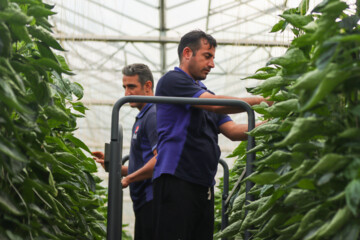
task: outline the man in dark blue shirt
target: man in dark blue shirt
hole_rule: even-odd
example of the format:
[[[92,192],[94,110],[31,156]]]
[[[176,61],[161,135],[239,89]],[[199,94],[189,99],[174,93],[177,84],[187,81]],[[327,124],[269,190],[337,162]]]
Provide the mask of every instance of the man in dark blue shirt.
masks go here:
[[[155,157],[157,154],[157,145],[156,114],[155,105],[148,103],[135,103],[129,103],[132,108],[138,108],[140,112],[136,115],[136,120],[133,126],[132,131],[129,162],[129,167],[122,166],[122,176],[127,176],[122,179],[122,186],[124,188],[130,185],[130,195],[133,202],[133,207],[135,214],[135,240],[151,240],[153,235],[152,214],[153,210],[152,207],[153,193],[151,176],[153,167],[156,161]],[[143,64],[132,64],[124,67],[122,71],[123,75],[123,86],[125,90],[125,96],[136,95],[153,96],[153,87],[154,83],[152,74],[149,68]],[[99,152],[92,153],[100,159],[94,159],[98,162],[103,163],[103,153]]]
[[[213,238],[214,212],[214,179],[217,169],[220,152],[218,144],[218,134],[222,133],[231,140],[246,140],[247,124],[235,124],[227,114],[245,111],[234,107],[216,106],[200,106],[161,104],[157,104],[158,154],[153,176],[154,200],[154,208],[155,240],[208,240]],[[202,81],[214,66],[215,49],[217,45],[216,40],[211,36],[201,31],[197,30],[188,33],[181,38],[178,48],[180,66],[167,73],[159,80],[156,90],[156,96],[166,96],[208,98],[229,98],[243,100],[252,105],[265,101],[263,97],[245,98],[235,98],[223,96],[217,96],[206,88]]]

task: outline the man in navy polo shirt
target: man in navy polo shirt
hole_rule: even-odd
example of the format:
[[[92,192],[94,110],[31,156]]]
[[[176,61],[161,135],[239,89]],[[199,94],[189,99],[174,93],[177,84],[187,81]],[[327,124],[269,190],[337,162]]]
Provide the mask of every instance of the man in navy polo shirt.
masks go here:
[[[247,124],[235,124],[227,114],[245,111],[234,107],[214,106],[200,106],[161,104],[157,104],[158,154],[153,176],[154,200],[154,208],[155,240],[206,240],[213,239],[214,213],[214,179],[217,169],[220,152],[218,144],[218,134],[222,133],[231,140],[246,140]],[[217,96],[200,81],[205,79],[207,75],[214,66],[215,49],[217,45],[216,40],[211,36],[201,31],[197,30],[188,33],[181,38],[178,48],[180,66],[167,73],[159,80],[156,90],[156,96],[166,96],[208,98],[224,98],[239,99],[247,102],[251,105],[258,104],[266,99],[261,97],[247,98],[237,98],[222,96]]]
[[[133,203],[133,207],[135,214],[135,240],[151,240],[153,235],[152,212],[153,193],[152,184],[152,170],[156,161],[157,149],[156,114],[155,105],[148,103],[130,103],[131,107],[140,109],[132,129],[131,145],[130,150],[129,167],[122,166],[122,175],[127,177],[122,179],[122,186],[124,188],[130,185],[130,193]],[[154,83],[152,74],[149,68],[143,64],[132,64],[124,67],[122,71],[123,75],[123,86],[125,90],[125,96],[136,95],[153,96],[153,87]],[[103,153],[99,152],[92,153],[100,159],[95,159],[98,163],[103,163]]]

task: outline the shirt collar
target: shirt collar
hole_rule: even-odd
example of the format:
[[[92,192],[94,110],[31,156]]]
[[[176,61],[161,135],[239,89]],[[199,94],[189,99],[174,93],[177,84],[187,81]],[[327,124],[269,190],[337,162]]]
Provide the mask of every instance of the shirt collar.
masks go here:
[[[174,70],[180,72],[184,73],[186,75],[190,78],[191,78],[194,84],[198,85],[202,88],[206,90],[207,90],[207,87],[201,82],[203,81],[196,81],[188,74],[180,68],[179,67],[175,67]]]
[[[138,118],[138,119],[143,117],[143,116],[153,104],[151,103],[147,103],[137,115],[136,118]]]

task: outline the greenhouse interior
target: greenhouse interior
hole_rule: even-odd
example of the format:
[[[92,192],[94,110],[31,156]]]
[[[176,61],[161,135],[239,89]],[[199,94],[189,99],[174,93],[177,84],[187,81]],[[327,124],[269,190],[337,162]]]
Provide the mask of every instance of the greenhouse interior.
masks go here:
[[[218,126],[215,146],[219,147],[220,160],[215,177],[213,204],[214,214],[210,237],[197,233],[202,238],[179,235],[175,239],[191,240],[196,239],[248,240],[253,239],[346,239],[353,240],[360,239],[360,90],[360,0],[147,0],[80,0],[0,0],[0,165],[0,206],[1,212],[0,239],[9,240],[32,239],[142,239],[135,224],[135,202],[129,189],[136,185],[122,188],[121,158],[130,155],[126,167],[136,156],[130,154],[134,136],[134,124],[139,118],[139,109],[127,101],[116,111],[116,103],[126,95],[123,68],[131,64],[146,64],[153,74],[154,96],[158,91],[157,84],[167,72],[181,71],[178,53],[178,46],[183,36],[191,31],[202,31],[216,39],[216,52],[211,69],[202,82],[219,99],[235,99],[262,98],[261,102],[248,105],[251,113],[244,111],[226,112],[236,124],[246,126],[242,133],[246,138],[233,140]],[[105,166],[95,160],[94,152],[105,152]],[[150,240],[173,240],[158,233],[144,238]],[[166,138],[157,124],[159,136],[158,150],[167,148],[159,140]],[[113,126],[120,126],[121,138],[113,134]],[[203,152],[214,152],[205,143]],[[193,165],[184,166],[190,172]]]

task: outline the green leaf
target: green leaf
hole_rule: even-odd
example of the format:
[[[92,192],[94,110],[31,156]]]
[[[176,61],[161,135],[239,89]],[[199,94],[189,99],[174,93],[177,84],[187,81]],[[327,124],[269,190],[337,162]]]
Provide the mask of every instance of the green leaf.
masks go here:
[[[9,3],[8,0],[0,0],[0,10],[2,10],[8,7]]]
[[[319,27],[317,23],[318,22],[311,21],[313,22],[311,22],[306,25],[302,27],[303,30],[308,33],[312,33],[316,32]]]
[[[233,236],[238,232],[239,232],[239,229],[242,223],[242,219],[239,219],[239,220],[233,223],[228,226],[217,235],[218,238],[225,238]]]
[[[342,20],[340,23],[340,28],[343,28],[347,30],[347,31],[351,31],[356,27],[358,22],[359,22],[360,18],[359,16],[353,15],[352,16],[348,16],[343,19]]]
[[[78,102],[71,102],[71,104],[75,110],[83,114],[85,114],[85,111],[89,109],[82,104],[84,103]]]
[[[26,163],[30,162],[28,160],[14,145],[10,147],[5,144],[4,142],[0,142],[0,152],[1,152],[7,155],[13,159],[18,161],[21,162]]]
[[[47,31],[51,33],[53,33],[52,28],[53,27],[45,17],[37,17],[36,20],[37,25],[42,27]]]
[[[29,204],[29,207],[33,213],[34,214],[36,214],[38,216],[48,220],[53,219],[53,216],[52,216],[46,211],[38,206],[34,204]]]
[[[338,137],[343,140],[346,139],[350,140],[351,139],[359,139],[360,137],[360,129],[358,128],[349,128],[347,129],[342,132],[338,134]]]
[[[260,85],[254,88],[251,92],[252,93],[256,95],[263,93],[267,93],[272,92],[273,89],[279,87],[285,86],[288,85],[288,81],[287,81],[281,76],[274,76],[267,79]],[[269,93],[268,95],[270,95]]]
[[[96,192],[96,183],[93,177],[90,173],[86,172],[82,172],[84,173],[84,177],[87,181],[87,185],[88,185],[90,190],[94,192]],[[91,161],[93,163],[94,163],[95,167],[95,171],[92,172],[94,172],[98,171],[96,170],[97,168],[93,160],[92,158]]]
[[[55,105],[51,106],[49,106],[45,108],[45,112],[48,117],[55,120],[62,122],[66,122],[66,121],[70,120],[70,116],[62,109],[59,107]]]
[[[47,58],[42,58],[38,59],[32,60],[31,61],[33,64],[47,68],[49,70],[55,70],[58,74],[65,73],[69,75],[74,75],[73,73],[65,70],[61,68],[61,66],[55,61],[51,59]]]
[[[4,192],[0,192],[0,208],[4,211],[8,213],[13,214],[19,216],[23,215],[24,214],[22,210],[17,206],[15,205],[15,201],[12,199],[10,199],[10,196],[5,194]]]
[[[258,165],[263,164],[270,165],[277,164],[289,161],[291,160],[291,153],[282,151],[283,150],[276,150],[268,156],[263,159],[261,159],[257,162],[255,163]]]
[[[303,15],[293,14],[282,14],[284,15],[279,15],[283,18],[288,22],[294,26],[294,27],[301,28],[311,22],[313,19],[311,15],[301,16]]]
[[[32,85],[32,89],[37,100],[41,105],[45,105],[48,104],[51,97],[51,91],[49,86],[47,82],[40,79],[40,75],[39,77],[36,73],[34,76],[34,79],[38,78],[39,81],[37,85],[36,83],[36,86]]]
[[[328,153],[319,160],[316,165],[311,168],[306,175],[317,174],[315,173],[332,172],[336,171],[339,169],[343,167],[349,162],[349,158],[345,156],[339,154],[333,153]]]
[[[258,126],[252,130],[248,133],[251,137],[252,136],[256,137],[266,135],[272,133],[277,132],[279,125],[278,124],[270,123],[265,123],[259,126]]]
[[[31,4],[33,5],[40,4],[39,1],[35,0],[11,0],[11,2],[22,4]]]
[[[345,226],[337,233],[333,239],[336,240],[351,240],[355,239],[359,236],[360,228],[359,224],[358,223],[354,221],[355,222],[350,223]]]
[[[53,195],[56,196],[58,195],[58,193],[54,179],[54,178],[50,169],[47,166],[46,170],[47,168],[49,175],[48,181],[49,185],[51,188]]]
[[[83,149],[89,153],[91,154],[91,152],[89,148],[88,148],[86,144],[79,139],[77,138],[73,135],[69,133],[64,136],[64,137],[72,142],[75,146]]]
[[[264,213],[272,207],[276,202],[279,199],[286,193],[283,189],[279,188],[275,190],[271,196],[267,201],[267,202],[258,208],[256,212],[254,217],[258,217]]]
[[[249,153],[258,152],[263,150],[268,147],[268,144],[262,143],[257,145],[256,146],[248,151],[246,152]]]
[[[29,7],[27,13],[28,15],[36,17],[45,17],[56,14],[56,13],[51,11],[46,8],[43,7],[39,5],[33,5]]]
[[[102,235],[106,235],[106,226],[102,223],[95,222],[90,224],[92,225],[92,226],[95,232]],[[123,236],[122,239],[124,239],[125,240]]]
[[[27,43],[31,43],[32,41],[30,37],[26,27],[23,25],[14,24],[10,24],[11,30],[17,38],[21,41],[21,40]]]
[[[12,89],[8,82],[2,79],[0,79],[0,92],[1,92],[0,96],[0,100],[5,103],[8,107],[15,109],[21,113],[32,113],[31,109],[21,103],[16,99],[18,99]]]
[[[310,179],[302,179],[298,182],[297,186],[303,189],[313,190],[317,189],[316,188],[313,181]]]
[[[305,105],[301,107],[300,111],[305,111],[313,107],[320,101],[333,91],[336,86],[342,82],[347,79],[350,74],[350,72],[346,72],[336,68],[331,70],[330,70],[320,84],[316,89],[312,96],[309,100]]]
[[[261,80],[266,79],[270,77],[272,77],[276,75],[276,73],[258,72],[260,73],[257,73],[253,75],[249,76],[245,78],[243,78],[244,80],[247,79],[257,79]]]
[[[54,165],[52,171],[53,169],[53,173],[55,176],[55,174],[65,178],[71,177],[75,177],[76,175],[70,171],[66,169],[60,165]]]
[[[10,240],[21,240],[24,239],[20,236],[8,230],[5,231],[5,232],[7,236]]]
[[[299,189],[293,188],[286,198],[284,200],[284,204],[289,205],[299,205],[304,204],[309,201],[313,201],[312,199],[313,193],[310,191],[306,189]]]
[[[54,84],[52,86],[58,93],[63,95],[66,99],[71,100],[72,100],[71,83],[68,79],[65,79],[61,77],[61,75],[56,72],[52,72],[53,76],[54,76],[53,81]]]
[[[304,74],[299,78],[297,80],[290,88],[291,89],[298,92],[299,91],[304,89],[309,90],[311,90],[315,88],[322,80],[326,75],[328,73],[328,69],[334,67],[334,65],[331,65],[331,67],[324,69],[321,70],[317,68]]]
[[[277,173],[268,171],[266,172],[260,172],[258,173],[256,172],[249,176],[247,179],[257,184],[263,185],[266,184],[270,184],[274,182],[279,176]]]
[[[265,102],[261,102],[260,104],[254,105],[252,107],[253,110],[258,113],[262,114],[266,114],[267,112],[267,108],[269,108],[269,105]]]
[[[60,55],[56,55],[57,60],[60,64],[60,66],[64,69],[68,71],[72,71],[71,70],[68,65],[65,58],[64,57]]]
[[[274,117],[285,117],[291,112],[297,112],[299,107],[299,101],[296,99],[291,99],[277,103],[266,109],[271,116]]]
[[[326,66],[328,70],[329,68],[328,66],[336,54],[338,46],[338,44],[328,44],[327,42],[326,46],[328,46],[324,49],[321,49],[324,51],[317,57],[319,58],[313,58],[316,60],[315,62],[318,69],[321,70],[326,68]],[[334,67],[337,65],[333,64],[335,65]]]
[[[56,62],[57,62],[57,58],[56,57],[50,48],[45,43],[37,41],[36,43],[39,51],[42,57],[50,59]]]
[[[360,180],[358,179],[354,179],[348,184],[345,190],[346,202],[348,207],[355,217],[358,213],[358,211],[360,203]]]
[[[332,15],[338,16],[341,12],[347,8],[347,4],[345,2],[339,1],[325,0],[314,8],[312,12],[316,12],[325,13]]]
[[[82,99],[84,93],[83,92],[83,88],[79,83],[73,82],[75,83],[71,83],[70,87],[72,92],[78,99],[78,100]]]
[[[32,17],[29,17],[25,14],[19,10],[16,10],[12,8],[7,8],[6,10],[2,11],[0,11],[0,20],[7,22],[12,24],[25,25],[31,22],[32,21]]]
[[[54,157],[60,161],[65,163],[73,165],[81,162],[81,160],[77,158],[77,157],[70,153],[66,152],[55,152],[57,153],[53,153]]]
[[[51,36],[51,34],[41,27],[31,26],[29,26],[28,29],[29,32],[33,37],[38,39],[47,44],[48,46],[61,51],[65,51],[57,41],[56,39]]]
[[[293,151],[291,152],[304,152],[308,153],[312,151],[318,150],[324,147],[321,143],[315,142],[306,142],[304,143],[299,143],[295,144],[291,150]]]
[[[10,57],[12,48],[11,49],[12,41],[11,34],[9,29],[5,23],[0,21],[0,37],[2,44],[2,49],[0,53],[0,56],[6,57]]]
[[[6,59],[0,58],[0,62],[4,62],[3,63],[11,73],[12,74],[11,78],[16,85],[16,88],[14,85],[13,88],[15,91],[16,89],[18,94],[24,92],[25,90],[25,88],[23,80],[17,72],[15,72],[15,71],[8,60],[9,59]],[[12,83],[11,81],[10,83]]]
[[[324,225],[317,230],[314,236],[315,239],[327,239],[338,231],[343,227],[345,223],[349,222],[349,218],[351,217],[351,213],[348,207],[346,205],[344,208],[338,209],[336,213],[332,219],[324,224]]]
[[[294,46],[298,47],[302,47],[313,44],[316,40],[317,39],[315,34],[311,34],[307,33],[308,34],[301,35],[301,36],[294,39],[291,44]]]
[[[311,117],[307,118],[297,118],[294,123],[290,131],[282,141],[274,144],[276,147],[280,147],[289,145],[307,140],[312,137],[323,132],[324,127],[323,125],[323,121],[314,117]]]
[[[324,43],[330,43],[347,42],[360,42],[360,34],[351,34],[347,35],[337,35],[329,39]]]
[[[282,31],[284,31],[286,27],[287,23],[283,20],[281,20],[276,24],[274,25],[270,32],[277,32],[281,30]]]
[[[283,56],[279,57],[272,58],[267,64],[268,65],[272,64],[279,65],[281,66],[290,68],[293,67],[300,65],[300,64],[308,62],[308,60],[305,56],[303,52],[303,51],[298,48],[290,48]]]

